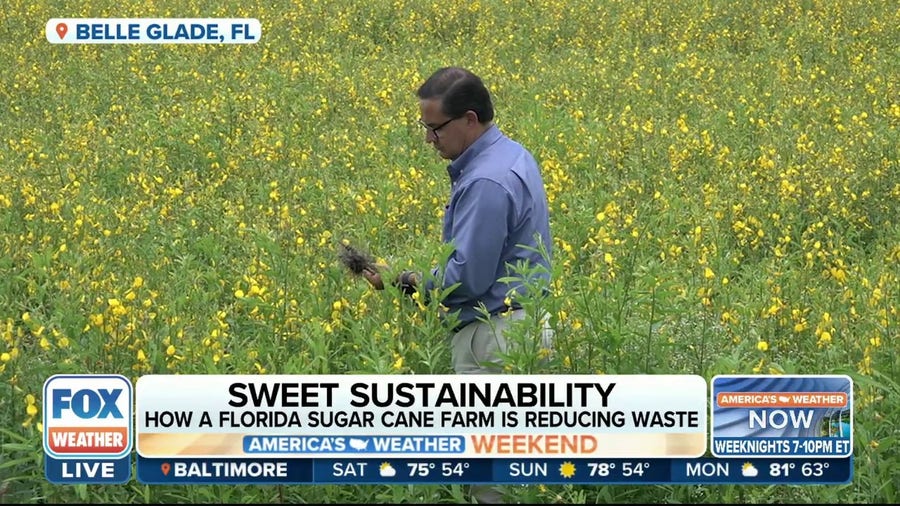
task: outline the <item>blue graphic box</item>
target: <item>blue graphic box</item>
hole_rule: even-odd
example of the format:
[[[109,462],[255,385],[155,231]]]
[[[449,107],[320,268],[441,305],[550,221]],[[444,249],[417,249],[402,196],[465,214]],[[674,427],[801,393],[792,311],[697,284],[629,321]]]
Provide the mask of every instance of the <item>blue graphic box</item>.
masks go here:
[[[711,392],[711,451],[714,456],[726,458],[766,457],[847,457],[852,455],[853,412],[853,396],[852,379],[845,375],[725,375],[713,377]]]

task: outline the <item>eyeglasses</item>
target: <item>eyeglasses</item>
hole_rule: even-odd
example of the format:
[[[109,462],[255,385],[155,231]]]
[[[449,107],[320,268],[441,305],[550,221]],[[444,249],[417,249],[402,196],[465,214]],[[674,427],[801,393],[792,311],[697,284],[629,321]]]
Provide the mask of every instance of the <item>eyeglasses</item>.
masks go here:
[[[424,122],[420,119],[418,120],[418,124],[423,128],[430,133],[436,138],[438,138],[438,131],[447,125],[451,122],[457,119],[464,117],[464,115],[451,118],[437,126],[432,127]]]

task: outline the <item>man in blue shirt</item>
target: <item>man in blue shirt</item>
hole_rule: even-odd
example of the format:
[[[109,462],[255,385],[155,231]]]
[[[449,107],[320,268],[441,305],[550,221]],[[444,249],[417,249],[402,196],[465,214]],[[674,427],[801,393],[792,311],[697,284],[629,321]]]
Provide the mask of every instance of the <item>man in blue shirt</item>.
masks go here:
[[[441,157],[451,161],[447,168],[451,184],[451,193],[443,221],[442,240],[454,247],[446,265],[431,269],[432,278],[423,283],[421,274],[406,271],[394,282],[409,294],[419,286],[429,293],[435,286],[435,279],[444,288],[459,284],[442,302],[449,312],[458,314],[452,342],[452,364],[457,374],[501,373],[502,359],[495,355],[508,351],[502,332],[510,321],[524,318],[524,312],[516,302],[515,294],[525,290],[521,282],[503,282],[498,280],[508,276],[521,277],[512,268],[518,264],[543,265],[537,275],[549,281],[551,253],[548,203],[539,167],[529,151],[503,134],[493,122],[494,110],[490,94],[481,79],[467,70],[448,66],[435,72],[418,90],[421,126],[425,129],[425,140],[434,147]],[[378,273],[366,273],[367,278],[376,288],[384,286]],[[550,331],[545,329],[542,344],[549,347]],[[491,315],[491,322],[484,320],[483,309]]]
[[[508,138],[493,124],[494,112],[490,94],[480,78],[463,68],[447,67],[436,71],[418,90],[421,117],[419,122],[425,131],[425,139],[450,164],[447,168],[451,184],[451,195],[443,218],[442,240],[453,245],[453,250],[445,266],[433,267],[430,278],[424,281],[421,274],[406,270],[393,282],[409,295],[422,288],[427,294],[440,282],[442,290],[459,284],[442,302],[449,312],[458,315],[451,342],[452,367],[457,374],[487,374],[503,372],[502,354],[509,351],[504,333],[510,322],[527,316],[516,301],[516,294],[526,290],[521,282],[498,281],[508,276],[519,277],[525,274],[512,269],[519,264],[540,265],[537,276],[549,281],[551,253],[548,202],[539,168],[533,156],[520,144]],[[471,493],[479,503],[500,503],[503,494],[492,486],[472,486]],[[553,336],[545,317],[541,346],[549,351]],[[366,271],[365,277],[375,288],[383,289],[383,283],[378,273]]]

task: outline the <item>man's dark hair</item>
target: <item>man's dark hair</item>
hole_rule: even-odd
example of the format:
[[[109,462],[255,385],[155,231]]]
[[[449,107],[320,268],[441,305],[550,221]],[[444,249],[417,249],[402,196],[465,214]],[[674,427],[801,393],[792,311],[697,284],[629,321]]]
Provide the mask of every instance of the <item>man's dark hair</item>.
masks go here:
[[[458,67],[447,67],[436,70],[417,91],[419,99],[440,99],[443,113],[452,118],[461,117],[466,111],[471,110],[477,114],[479,121],[483,124],[491,121],[495,115],[490,94],[480,78],[466,69]]]

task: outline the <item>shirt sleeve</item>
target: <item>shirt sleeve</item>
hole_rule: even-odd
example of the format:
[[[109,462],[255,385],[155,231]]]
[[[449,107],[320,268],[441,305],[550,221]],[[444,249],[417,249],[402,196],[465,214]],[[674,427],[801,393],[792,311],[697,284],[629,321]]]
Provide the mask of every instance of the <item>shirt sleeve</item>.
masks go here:
[[[513,209],[508,193],[496,182],[481,178],[460,191],[451,220],[451,241],[454,249],[447,262],[444,272],[442,287],[445,289],[459,282],[459,284],[448,297],[448,301],[458,300],[463,301],[477,298],[485,293],[495,281],[504,246],[508,235],[508,215]],[[432,275],[440,275],[440,268],[433,268]]]

